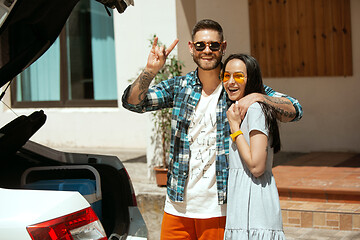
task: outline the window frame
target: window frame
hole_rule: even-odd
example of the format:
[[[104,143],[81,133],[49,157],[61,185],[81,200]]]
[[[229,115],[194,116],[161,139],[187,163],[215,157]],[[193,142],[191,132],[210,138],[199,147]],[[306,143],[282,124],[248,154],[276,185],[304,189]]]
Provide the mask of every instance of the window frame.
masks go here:
[[[31,108],[35,107],[37,108],[41,107],[48,108],[61,108],[92,107],[118,107],[118,99],[110,100],[81,99],[69,100],[68,74],[67,59],[68,59],[67,52],[67,44],[66,25],[65,25],[59,35],[60,45],[60,101],[17,101],[17,85],[16,76],[12,81],[10,90],[11,92],[11,106],[14,108]]]

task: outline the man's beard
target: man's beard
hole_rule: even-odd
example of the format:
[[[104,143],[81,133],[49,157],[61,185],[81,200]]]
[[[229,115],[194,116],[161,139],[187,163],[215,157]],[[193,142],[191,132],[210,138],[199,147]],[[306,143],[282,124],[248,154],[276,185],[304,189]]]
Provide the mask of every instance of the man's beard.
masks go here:
[[[204,56],[204,54],[200,55],[197,55],[197,57],[194,53],[193,58],[194,61],[200,69],[205,70],[211,70],[216,69],[221,62],[222,58],[221,54],[218,58],[214,57],[216,58],[212,58],[216,60],[216,61],[210,63],[212,64],[204,64],[204,60],[201,60],[201,56]]]

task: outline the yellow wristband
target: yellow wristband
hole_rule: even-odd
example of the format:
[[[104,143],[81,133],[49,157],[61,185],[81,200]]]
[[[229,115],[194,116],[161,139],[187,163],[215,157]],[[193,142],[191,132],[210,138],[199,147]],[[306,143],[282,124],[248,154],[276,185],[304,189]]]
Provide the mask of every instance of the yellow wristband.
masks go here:
[[[240,130],[238,131],[237,131],[234,133],[230,134],[230,138],[231,137],[233,142],[235,142],[237,136],[241,135],[242,134],[244,133]]]

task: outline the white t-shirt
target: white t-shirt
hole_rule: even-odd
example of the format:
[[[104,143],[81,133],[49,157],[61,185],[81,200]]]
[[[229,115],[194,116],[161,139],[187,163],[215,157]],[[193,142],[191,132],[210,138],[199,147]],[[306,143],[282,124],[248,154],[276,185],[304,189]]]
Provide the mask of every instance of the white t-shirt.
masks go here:
[[[216,108],[220,94],[222,90],[222,84],[219,85],[210,96],[201,96],[194,113],[188,131],[188,138],[190,146],[189,175],[186,182],[184,198],[184,202],[175,202],[170,200],[167,195],[164,210],[169,214],[185,217],[194,218],[208,218],[226,216],[226,205],[219,205],[218,202],[216,176],[216,166],[215,162],[216,156]]]

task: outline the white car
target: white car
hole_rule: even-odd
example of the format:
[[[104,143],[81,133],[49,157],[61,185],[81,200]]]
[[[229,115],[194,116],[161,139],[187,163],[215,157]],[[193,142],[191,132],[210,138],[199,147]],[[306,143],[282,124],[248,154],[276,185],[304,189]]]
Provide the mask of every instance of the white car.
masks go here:
[[[46,122],[46,116],[43,110],[38,110],[28,116],[20,116],[4,126],[0,130],[0,240],[48,240],[62,239],[72,240],[99,239],[103,240],[107,239],[116,240],[147,239],[147,228],[138,208],[131,181],[121,161],[115,156],[73,153],[61,152],[28,140]],[[79,0],[0,0],[0,88],[6,84],[37,59],[50,47],[57,37],[72,10]],[[121,13],[133,2],[129,0],[96,0],[109,7],[115,8]],[[23,33],[16,33],[22,29],[32,34],[28,39],[18,39]],[[30,21],[33,28],[26,27]],[[47,17],[51,17],[51,23]],[[34,12],[42,14],[32,14]]]

